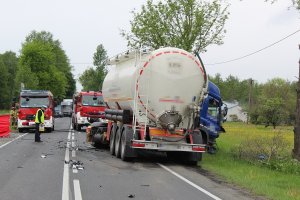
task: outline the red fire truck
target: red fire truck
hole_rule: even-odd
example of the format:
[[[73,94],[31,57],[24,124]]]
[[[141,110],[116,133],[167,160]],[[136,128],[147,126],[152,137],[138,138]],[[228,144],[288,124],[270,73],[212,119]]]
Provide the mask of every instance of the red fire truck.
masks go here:
[[[20,93],[19,102],[18,119],[18,123],[17,127],[19,132],[22,132],[29,129],[35,129],[35,115],[38,109],[42,106],[47,106],[47,108],[44,115],[45,116],[45,120],[44,122],[46,131],[50,132],[54,130],[54,102],[53,95],[50,91],[42,90],[22,90]]]
[[[75,94],[73,98],[73,107],[72,122],[73,128],[79,131],[80,131],[83,126],[87,126],[91,123],[99,121],[102,121],[102,118],[104,118],[104,111],[106,106],[103,100],[102,94],[101,92],[87,91],[82,91],[80,92]]]

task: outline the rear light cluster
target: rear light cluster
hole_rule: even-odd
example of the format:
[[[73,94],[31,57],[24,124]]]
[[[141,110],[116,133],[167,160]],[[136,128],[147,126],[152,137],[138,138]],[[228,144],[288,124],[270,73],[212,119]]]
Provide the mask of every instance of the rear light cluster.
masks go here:
[[[193,146],[192,149],[194,151],[201,151],[205,152],[206,150],[206,148],[202,146]]]
[[[28,126],[29,125],[29,121],[24,121],[26,122],[22,122],[23,127],[24,126]]]
[[[132,147],[145,147],[145,144],[143,143],[136,142],[132,142]]]

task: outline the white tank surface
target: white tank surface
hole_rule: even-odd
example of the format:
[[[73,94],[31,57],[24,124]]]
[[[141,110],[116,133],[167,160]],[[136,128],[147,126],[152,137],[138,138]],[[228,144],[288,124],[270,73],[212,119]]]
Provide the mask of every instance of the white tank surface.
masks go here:
[[[179,123],[187,121],[188,109],[190,105],[197,105],[202,100],[207,88],[206,83],[207,79],[204,68],[198,58],[186,51],[181,49],[171,47],[168,47],[148,52],[142,52],[141,59],[136,59],[136,54],[133,52],[115,57],[109,64],[116,65],[110,69],[104,80],[102,91],[104,100],[111,109],[127,109],[132,111],[138,116],[145,112],[150,122],[157,123],[164,114],[172,112],[177,114],[174,120],[180,122],[175,125],[181,127],[185,123]],[[136,99],[138,109],[134,108],[135,92],[137,92]]]

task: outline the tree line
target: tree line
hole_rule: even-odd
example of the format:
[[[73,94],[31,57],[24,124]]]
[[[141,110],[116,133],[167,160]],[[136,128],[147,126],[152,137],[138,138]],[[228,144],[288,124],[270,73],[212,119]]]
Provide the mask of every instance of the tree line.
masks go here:
[[[50,90],[58,101],[64,98],[72,98],[73,95],[76,89],[76,82],[72,73],[72,67],[66,54],[59,40],[55,40],[50,32],[43,31],[39,32],[33,31],[25,38],[25,40],[20,51],[20,55],[18,57],[15,52],[8,51],[0,55],[0,101],[0,109],[7,109],[9,108],[13,98],[17,97],[21,89],[21,85],[23,85],[25,89],[46,90]]]
[[[275,127],[280,124],[285,124],[290,125],[294,124],[295,120],[296,96],[297,82],[295,81],[292,82],[281,78],[274,78],[269,80],[265,83],[260,83],[256,81],[251,79],[241,80],[237,77],[230,75],[226,78],[223,79],[219,73],[214,76],[210,76],[209,79],[219,87],[223,100],[229,102],[237,100],[247,113],[249,113],[251,123],[258,124],[264,124],[267,126],[271,126]]]

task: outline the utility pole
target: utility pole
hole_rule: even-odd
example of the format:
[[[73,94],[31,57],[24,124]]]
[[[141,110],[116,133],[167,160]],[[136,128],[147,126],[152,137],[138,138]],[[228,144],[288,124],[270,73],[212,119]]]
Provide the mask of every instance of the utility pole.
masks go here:
[[[250,116],[252,104],[252,94],[253,80],[251,77],[249,80],[249,90],[248,103],[248,107],[247,120],[247,124],[248,124],[250,120]]]
[[[296,123],[294,129],[294,142],[293,157],[299,161],[300,161],[300,58],[299,60],[299,73],[298,82],[297,95],[296,112]],[[299,45],[299,51],[300,49],[300,43]]]

